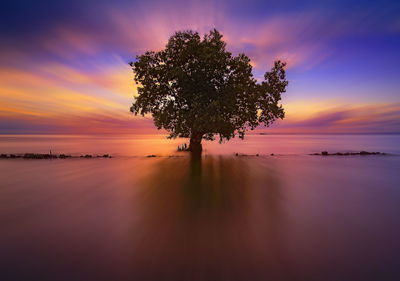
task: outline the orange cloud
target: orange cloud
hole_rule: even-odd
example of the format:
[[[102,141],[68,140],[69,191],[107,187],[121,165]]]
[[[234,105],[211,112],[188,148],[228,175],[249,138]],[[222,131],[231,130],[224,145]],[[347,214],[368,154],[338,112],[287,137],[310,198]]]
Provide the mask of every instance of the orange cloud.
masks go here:
[[[328,133],[400,133],[400,103],[391,103],[385,104],[381,104],[348,105],[338,106],[337,104],[325,107],[317,104],[310,104],[308,108],[306,106],[303,111],[291,112],[289,105],[288,107],[286,117],[283,121],[279,121],[264,132],[273,133],[319,133],[323,134]]]

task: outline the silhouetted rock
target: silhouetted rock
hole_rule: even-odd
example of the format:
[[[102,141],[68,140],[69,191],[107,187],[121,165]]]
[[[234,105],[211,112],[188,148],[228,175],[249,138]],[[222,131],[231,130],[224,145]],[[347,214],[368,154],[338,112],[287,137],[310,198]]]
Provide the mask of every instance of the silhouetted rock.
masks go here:
[[[385,153],[379,152],[370,152],[366,151],[354,152],[347,152],[343,153],[339,152],[329,154],[327,151],[324,151],[320,153],[322,154],[316,153],[314,153],[310,155],[315,155],[332,156],[341,156],[358,155],[386,155]]]
[[[272,153],[269,155],[274,156],[274,153]]]
[[[34,158],[38,159],[39,157],[34,155],[33,153],[25,153],[23,157],[23,158],[28,159],[36,159]]]
[[[100,158],[110,158],[112,157],[108,154],[103,154],[105,155],[98,155],[95,157]]]
[[[25,159],[53,159],[58,158],[57,155],[49,154],[41,154],[29,153],[25,153],[23,157]]]
[[[157,157],[156,155],[147,155],[148,158]]]
[[[71,158],[73,156],[69,155],[61,154],[60,153],[59,158],[63,159],[67,158]]]
[[[0,158],[15,158],[34,159],[54,159],[61,158],[59,159],[73,158],[73,156],[72,155],[62,154],[58,155],[50,153],[50,154],[29,153],[28,153],[26,153],[22,155],[12,154],[9,155],[5,154],[0,154]],[[81,155],[78,157],[83,158],[92,158],[93,156],[94,155],[87,154],[85,155]],[[97,155],[97,157],[111,158],[112,157],[108,154],[103,154],[105,155]]]

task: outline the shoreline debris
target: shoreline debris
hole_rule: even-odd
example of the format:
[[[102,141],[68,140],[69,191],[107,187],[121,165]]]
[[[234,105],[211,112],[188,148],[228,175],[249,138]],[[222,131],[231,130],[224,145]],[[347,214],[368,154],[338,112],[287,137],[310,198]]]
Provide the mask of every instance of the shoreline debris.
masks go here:
[[[179,145],[178,144],[177,151],[188,151],[188,148],[186,143],[185,143],[181,145]]]
[[[34,153],[14,154],[0,154],[0,158],[5,159],[13,159],[17,158],[30,159],[57,159],[78,158],[93,158],[94,156],[89,154],[77,156],[73,156],[68,154],[53,154],[50,150],[50,153],[46,154],[38,153]],[[105,155],[97,155],[97,158],[112,158],[112,156],[108,154],[103,154]]]
[[[308,155],[325,156],[346,156],[363,155],[361,156],[370,155],[387,155],[386,153],[380,152],[370,152],[366,151],[354,152],[344,152],[328,153],[328,151],[323,151],[320,153],[313,153]]]

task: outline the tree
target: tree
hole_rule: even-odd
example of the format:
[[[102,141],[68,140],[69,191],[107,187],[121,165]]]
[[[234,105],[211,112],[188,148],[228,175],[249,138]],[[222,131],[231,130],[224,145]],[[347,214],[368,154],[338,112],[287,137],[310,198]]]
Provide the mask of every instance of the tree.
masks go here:
[[[258,82],[253,76],[249,57],[244,54],[234,56],[226,50],[226,44],[222,39],[222,35],[215,29],[201,38],[197,32],[192,31],[176,32],[169,40],[165,48],[157,52],[149,51],[136,57],[136,62],[129,63],[134,73],[134,79],[138,85],[138,94],[130,110],[135,114],[145,115],[151,113],[155,124],[158,129],[164,128],[170,133],[169,138],[183,137],[191,139],[188,150],[196,154],[201,154],[202,148],[201,139],[214,140],[217,134],[219,141],[228,140],[237,135],[243,139],[247,128],[252,130],[261,124],[268,126],[277,118],[284,119],[284,109],[278,103],[281,99],[281,93],[285,92],[288,84],[285,74],[285,62],[275,61],[273,68],[264,75],[265,81]]]

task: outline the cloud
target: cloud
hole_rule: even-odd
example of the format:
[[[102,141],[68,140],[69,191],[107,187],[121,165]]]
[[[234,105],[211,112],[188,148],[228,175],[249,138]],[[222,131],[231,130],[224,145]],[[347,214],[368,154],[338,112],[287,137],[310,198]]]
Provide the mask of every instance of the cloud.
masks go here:
[[[302,113],[297,113],[292,116],[290,111],[287,112],[287,119],[279,121],[271,126],[271,128],[265,129],[260,128],[261,131],[272,133],[358,133],[400,133],[400,103],[392,103],[386,104],[382,103],[380,104],[350,105],[337,106],[337,105],[318,111]]]
[[[395,8],[374,5],[348,6],[344,2],[331,7],[323,4],[298,6],[293,3],[280,9],[264,1],[253,1],[249,4],[229,1],[167,1],[120,2],[111,4],[106,1],[99,1],[95,6],[77,0],[64,9],[54,3],[49,6],[42,4],[46,11],[42,15],[37,11],[27,18],[35,21],[16,26],[9,25],[10,32],[3,36],[0,48],[0,128],[2,133],[13,131],[55,131],[111,131],[154,128],[149,120],[132,117],[129,113],[132,97],[136,92],[132,72],[127,63],[146,50],[159,50],[165,45],[169,37],[177,30],[194,29],[203,34],[215,27],[221,30],[228,44],[228,49],[235,54],[243,52],[251,57],[256,77],[261,76],[272,64],[274,59],[282,59],[288,62],[289,69],[306,72],[330,60],[335,61],[347,51],[347,44],[355,37],[372,35],[397,34],[399,23]],[[320,108],[320,101],[308,97],[306,93],[299,93],[304,105],[287,104],[287,119],[271,127],[271,131],[286,132],[399,132],[399,108],[397,104],[389,107],[386,100],[379,100],[379,105],[368,104],[361,106],[354,105],[338,107],[342,103],[335,101]],[[291,80],[290,90],[296,93],[296,82]],[[48,13],[48,6],[58,9],[55,14]],[[335,93],[326,93],[321,96],[335,97]],[[300,108],[309,103],[306,111]],[[30,5],[28,9],[35,9],[35,5]],[[7,17],[15,23],[12,16]]]

